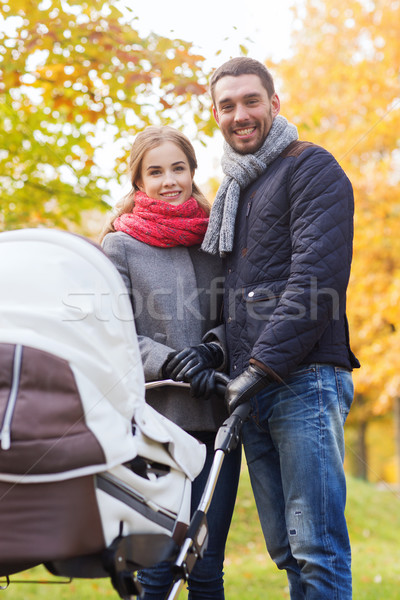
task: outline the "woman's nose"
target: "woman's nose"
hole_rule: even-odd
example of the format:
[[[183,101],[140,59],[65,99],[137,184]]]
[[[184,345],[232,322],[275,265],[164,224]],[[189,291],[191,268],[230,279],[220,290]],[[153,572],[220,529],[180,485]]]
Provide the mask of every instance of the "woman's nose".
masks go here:
[[[176,181],[176,178],[174,173],[172,172],[166,172],[165,174],[164,181],[164,185],[169,186],[175,185]]]

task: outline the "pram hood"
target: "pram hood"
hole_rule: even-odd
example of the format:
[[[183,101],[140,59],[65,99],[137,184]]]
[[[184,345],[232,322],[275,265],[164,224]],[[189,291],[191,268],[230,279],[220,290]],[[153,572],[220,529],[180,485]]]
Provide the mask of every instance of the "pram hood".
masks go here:
[[[0,480],[23,483],[60,480],[103,471],[130,460],[140,453],[141,445],[153,447],[156,458],[160,443],[168,448],[171,466],[181,469],[192,481],[204,464],[204,448],[194,439],[145,403],[144,378],[130,301],[122,279],[112,263],[98,246],[81,237],[58,230],[36,229],[25,229],[0,233],[0,344],[31,349],[67,362],[73,374],[81,401],[86,426],[97,440],[105,460],[93,463],[47,467],[44,473],[40,469],[5,471],[0,465]],[[2,454],[8,455],[3,414]],[[64,433],[72,449],[76,440]],[[136,425],[136,435],[132,435],[132,419]],[[51,394],[46,394],[43,401],[51,402]],[[11,448],[13,443],[13,430],[11,426]],[[27,410],[26,417],[28,426],[30,415]]]

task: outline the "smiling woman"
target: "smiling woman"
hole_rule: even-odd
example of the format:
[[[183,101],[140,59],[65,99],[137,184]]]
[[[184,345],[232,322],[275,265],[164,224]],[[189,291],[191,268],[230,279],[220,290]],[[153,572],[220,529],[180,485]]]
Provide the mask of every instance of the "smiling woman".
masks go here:
[[[150,197],[158,200],[162,200],[174,205],[178,205],[182,204],[188,200],[192,193],[192,186],[193,172],[190,168],[189,162],[184,153],[177,145],[167,140],[159,146],[147,151],[143,158],[141,176],[137,183],[140,190],[144,192]]]
[[[222,265],[220,258],[199,251],[208,223],[209,205],[193,180],[197,162],[191,142],[179,131],[169,127],[148,127],[137,135],[131,151],[130,166],[131,191],[118,208],[118,215],[107,229],[103,242],[103,248],[121,274],[131,298],[146,381],[158,381],[160,386],[146,390],[146,401],[156,410],[206,444],[208,458],[204,470],[193,483],[192,508],[197,509],[213,459],[216,432],[227,416],[223,398],[218,396],[218,381],[223,375],[215,372],[225,368],[224,327],[221,321]],[[207,515],[210,535],[208,547],[202,560],[196,564],[188,583],[191,599],[223,600],[223,567],[225,544],[234,505],[240,469],[241,451],[239,445],[224,461],[218,481],[218,491]],[[145,591],[144,600],[165,598],[173,577],[166,562],[139,574]],[[190,389],[168,385],[170,379],[190,383]]]

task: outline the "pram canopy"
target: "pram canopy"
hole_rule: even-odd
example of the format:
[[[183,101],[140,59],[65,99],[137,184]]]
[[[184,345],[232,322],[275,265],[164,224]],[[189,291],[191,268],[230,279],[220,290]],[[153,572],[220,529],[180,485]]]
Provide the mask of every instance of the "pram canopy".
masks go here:
[[[144,378],[129,296],[119,273],[100,248],[81,237],[57,230],[28,229],[0,233],[0,342],[2,349],[3,382],[14,382],[23,396],[15,403],[14,414],[9,404],[9,393],[3,383],[3,426],[1,430],[0,450],[0,478],[5,481],[38,481],[62,479],[103,471],[134,458],[138,454],[141,435],[132,436],[131,425],[133,420],[141,432],[155,442],[168,445],[172,465],[181,469],[192,481],[201,467],[203,450],[195,440],[150,408],[145,402]],[[18,423],[25,443],[37,439],[41,432],[46,436],[46,427],[52,428],[48,436],[55,454],[70,454],[66,459],[52,465],[43,459],[31,470],[11,460],[13,449],[21,440],[14,440],[12,422]],[[21,372],[21,349],[16,351],[13,346],[25,347],[26,370]],[[39,366],[42,360],[48,364],[47,378],[44,382]],[[11,422],[11,440],[5,420],[8,405]],[[46,414],[53,414],[53,422],[43,422]],[[82,464],[76,464],[76,452],[82,455]],[[68,364],[75,380],[68,379]],[[57,420],[54,414],[54,406],[58,406]],[[69,413],[75,401],[75,413]],[[12,461],[15,469],[8,467]]]

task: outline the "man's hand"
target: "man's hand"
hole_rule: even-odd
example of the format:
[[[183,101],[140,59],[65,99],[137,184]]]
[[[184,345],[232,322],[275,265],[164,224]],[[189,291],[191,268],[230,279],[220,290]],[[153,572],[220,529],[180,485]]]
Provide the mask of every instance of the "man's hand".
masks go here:
[[[266,387],[272,380],[270,376],[262,369],[256,365],[251,364],[243,373],[231,381],[227,386],[225,395],[225,399],[229,414],[233,412],[237,406],[246,402],[252,397]]]
[[[212,368],[217,368],[222,365],[224,358],[223,351],[217,343],[209,342],[186,348],[181,351],[174,354],[169,358],[163,367],[163,372],[167,377],[177,381],[186,381],[190,382],[193,377],[203,369]]]

